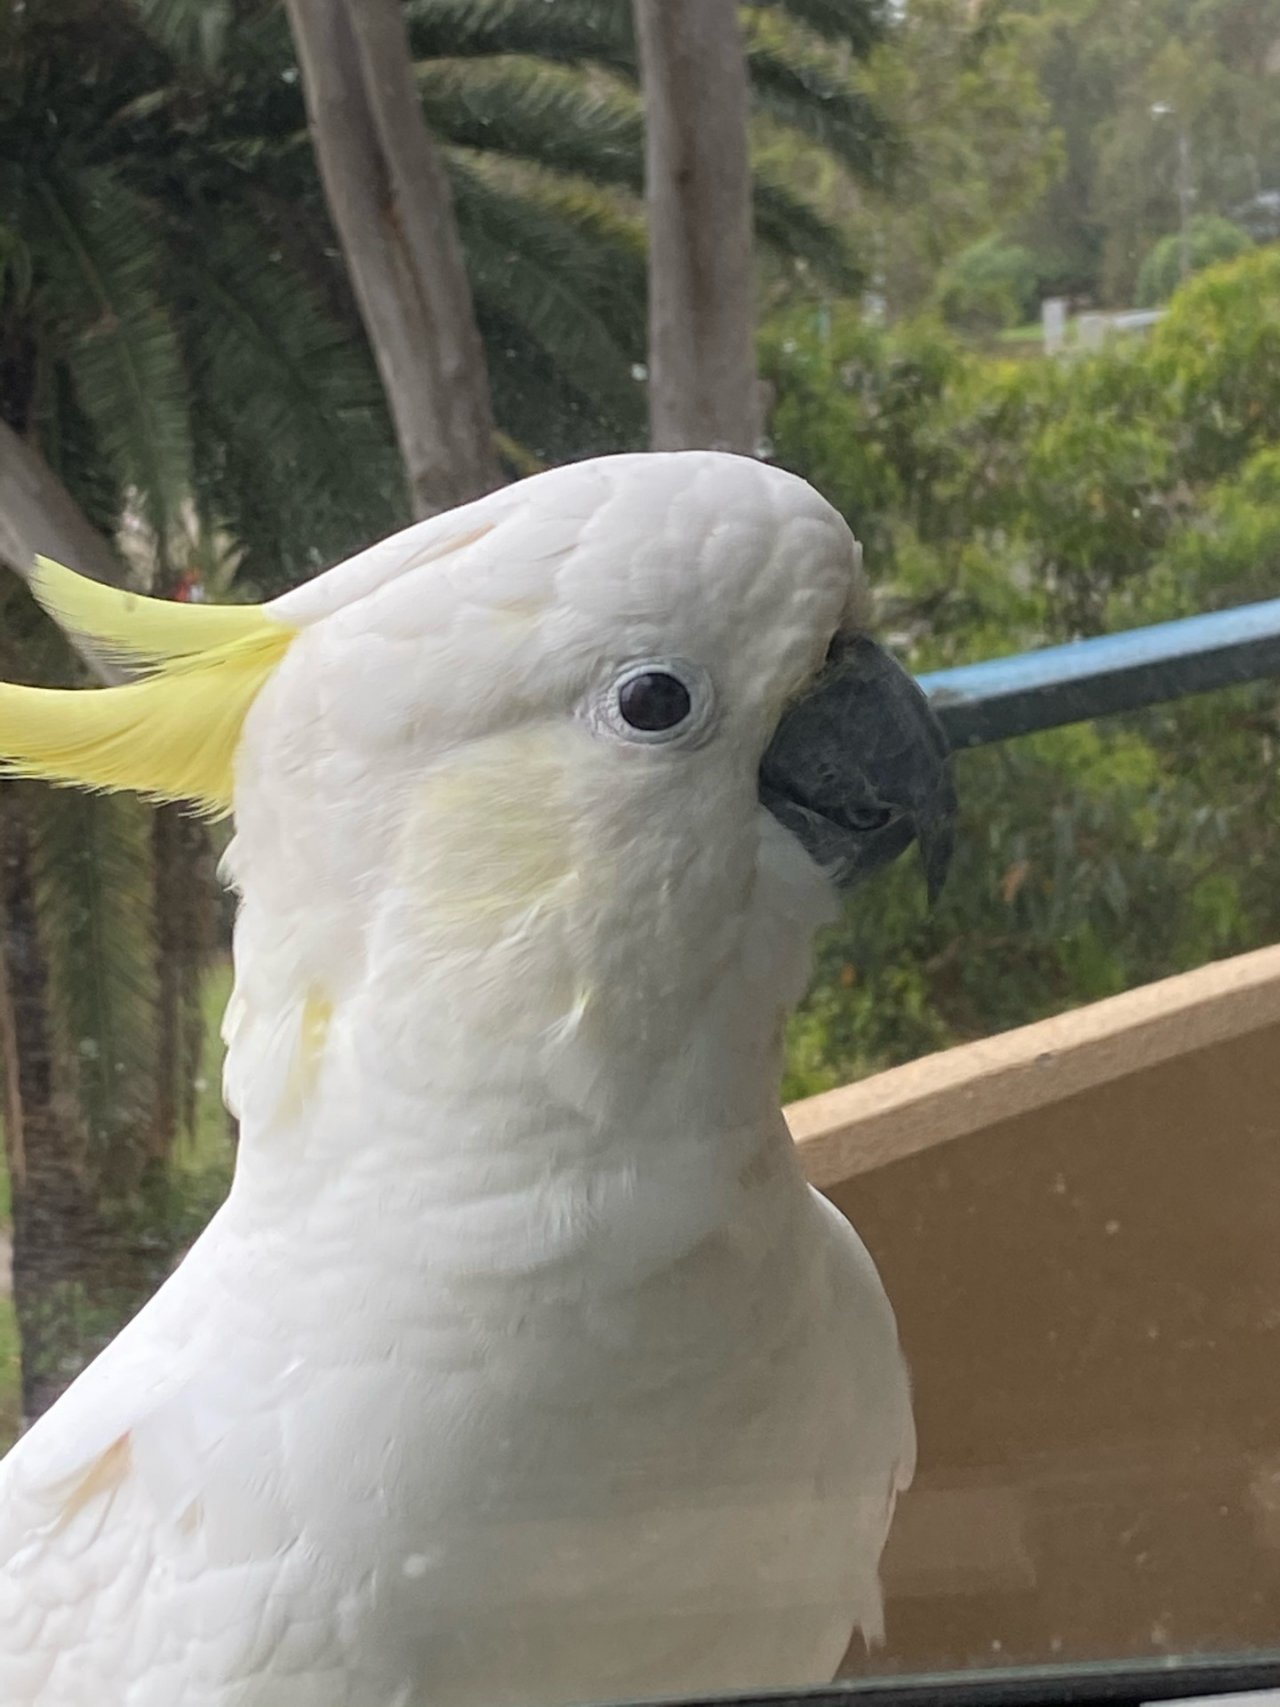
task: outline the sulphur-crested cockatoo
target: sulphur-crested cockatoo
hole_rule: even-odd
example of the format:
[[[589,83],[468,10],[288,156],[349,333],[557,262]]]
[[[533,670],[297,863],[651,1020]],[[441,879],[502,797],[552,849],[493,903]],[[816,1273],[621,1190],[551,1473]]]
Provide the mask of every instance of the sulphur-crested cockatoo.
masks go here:
[[[874,869],[919,837],[934,882],[946,861],[953,801],[941,738],[915,685],[867,637],[858,548],[842,518],[802,480],[743,457],[696,452],[605,458],[544,473],[402,532],[265,606],[220,608],[139,600],[43,563],[35,590],[64,625],[146,668],[128,685],[76,692],[0,688],[0,744],[10,772],[234,810],[228,870],[240,896],[225,1090],[242,1132],[231,1195],[173,1276],[0,1466],[0,1703],[12,1707],[522,1707],[827,1680],[854,1632],[881,1633],[880,1550],[915,1454],[907,1375],[890,1306],[860,1239],[803,1180],[778,1106],[783,1020],[805,985],[810,934],[830,914],[837,879]]]

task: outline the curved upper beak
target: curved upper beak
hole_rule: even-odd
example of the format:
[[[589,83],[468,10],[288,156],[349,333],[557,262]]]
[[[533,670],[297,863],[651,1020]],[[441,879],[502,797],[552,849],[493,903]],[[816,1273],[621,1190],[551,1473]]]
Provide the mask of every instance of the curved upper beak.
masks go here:
[[[852,887],[898,857],[914,841],[918,841],[930,900],[941,891],[954,847],[957,806],[946,738],[921,689],[896,660],[874,641],[861,636],[837,641],[814,686],[786,711],[761,764],[760,789],[762,802],[841,886]]]

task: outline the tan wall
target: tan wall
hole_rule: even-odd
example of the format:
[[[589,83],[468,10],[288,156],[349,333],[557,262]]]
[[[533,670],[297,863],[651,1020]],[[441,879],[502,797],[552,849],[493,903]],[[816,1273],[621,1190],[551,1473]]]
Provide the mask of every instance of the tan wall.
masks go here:
[[[893,1671],[1280,1645],[1280,949],[1194,974],[799,1106],[790,1115],[812,1173],[864,1234],[894,1302],[916,1385],[922,1463],[885,1557],[890,1639],[871,1669]]]

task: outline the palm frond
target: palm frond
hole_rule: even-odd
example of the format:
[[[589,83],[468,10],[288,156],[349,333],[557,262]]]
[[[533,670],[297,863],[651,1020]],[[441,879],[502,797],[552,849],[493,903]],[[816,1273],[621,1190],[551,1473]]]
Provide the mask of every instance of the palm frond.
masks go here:
[[[144,29],[152,39],[173,53],[178,60],[191,62],[205,69],[213,69],[221,59],[234,18],[233,0],[129,0]]]
[[[826,40],[846,47],[854,57],[862,58],[883,38],[890,25],[890,8],[887,0],[757,0],[757,5],[784,12]]]
[[[112,113],[138,89],[150,87],[163,72],[164,56],[145,37],[125,0],[41,0],[40,5],[14,5],[4,8],[0,57],[5,72],[0,81],[0,160],[35,170],[47,169],[54,159],[66,159],[70,150],[87,160]]]
[[[529,54],[573,65],[591,62],[635,73],[636,56],[630,0],[408,0],[407,13],[414,52],[431,57]],[[757,5],[793,19],[824,40],[842,46],[854,57],[864,57],[889,28],[889,0],[757,0]]]
[[[534,161],[547,169],[640,190],[643,179],[643,115],[635,89],[611,77],[584,78],[582,73],[529,56],[512,55],[478,63],[456,58],[422,62],[417,70],[426,118],[434,133],[456,146]]]
[[[577,66],[586,62],[634,72],[635,58],[629,0],[467,0],[409,0],[407,11],[411,45],[416,56],[434,58],[526,54]]]
[[[620,451],[643,449],[647,441],[646,402],[642,370],[637,366],[632,398],[608,408],[589,392],[588,377],[556,365],[543,346],[530,337],[523,326],[505,317],[494,301],[477,302],[477,319],[489,353],[490,381],[500,455],[513,480],[552,464]]]
[[[81,405],[72,375],[64,356],[46,353],[38,368],[37,380],[28,411],[28,424],[45,454],[45,459],[94,527],[108,538],[116,528],[125,505],[125,493],[115,467],[105,455],[94,426]]]
[[[577,174],[593,183],[639,191],[643,182],[643,112],[637,92],[612,76],[586,84],[581,74],[520,56],[478,65],[456,60],[422,66],[419,73],[428,119],[437,133],[472,151],[474,157],[501,155],[536,164],[550,172]],[[771,169],[757,166],[754,187],[755,222],[760,241],[788,257],[803,259],[836,288],[857,288],[861,281],[838,227]],[[572,217],[576,208],[566,201],[563,211]]]
[[[174,299],[188,354],[197,447],[197,484],[212,521],[229,528],[246,554],[240,574],[262,591],[279,590],[366,540],[403,522],[402,480],[381,389],[364,341],[351,324],[338,318],[280,251],[264,253],[261,229],[240,216],[192,221],[174,265]]]
[[[780,10],[755,7],[743,12],[745,42],[752,92],[758,106],[778,122],[824,146],[864,181],[878,183],[884,180],[898,151],[893,132],[867,93],[859,87],[839,52],[803,26],[790,21]]]
[[[804,260],[825,281],[843,291],[854,292],[865,283],[865,274],[851,253],[842,231],[818,209],[790,188],[777,174],[758,165],[753,174],[753,212],[757,237],[784,258]]]
[[[219,142],[240,128],[240,121],[252,112],[259,127],[266,123],[274,136],[279,134],[281,121],[291,127],[301,116],[300,89],[289,75],[293,61],[291,37],[284,9],[273,0],[115,0],[148,48],[158,50],[163,62],[148,78],[134,77],[124,100],[110,112],[103,134],[125,138],[132,153],[145,152],[160,134],[201,144],[198,154],[217,149]],[[163,122],[159,129],[150,125],[158,116]]]
[[[191,483],[191,444],[187,381],[172,320],[158,290],[164,261],[150,209],[107,167],[87,167],[72,175],[46,175],[39,183],[35,197],[47,220],[40,248],[43,287],[49,294],[49,312],[63,326],[66,367],[75,386],[79,406],[92,425],[104,457],[122,488],[133,488],[162,551]]]
[[[458,218],[478,310],[493,322],[519,327],[527,343],[607,420],[616,422],[619,434],[630,434],[640,400],[632,369],[644,356],[645,290],[643,237],[638,221],[625,217],[604,195],[585,184],[564,183],[530,168],[451,150],[449,160]]]

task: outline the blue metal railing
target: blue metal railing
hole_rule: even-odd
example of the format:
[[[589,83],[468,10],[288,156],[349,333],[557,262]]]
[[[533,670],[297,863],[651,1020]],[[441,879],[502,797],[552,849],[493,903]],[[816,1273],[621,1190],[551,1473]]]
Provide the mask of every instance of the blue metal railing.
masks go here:
[[[918,678],[955,749],[982,745],[1041,730],[1110,715],[1280,674],[1280,599],[925,674]]]

